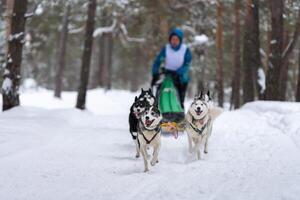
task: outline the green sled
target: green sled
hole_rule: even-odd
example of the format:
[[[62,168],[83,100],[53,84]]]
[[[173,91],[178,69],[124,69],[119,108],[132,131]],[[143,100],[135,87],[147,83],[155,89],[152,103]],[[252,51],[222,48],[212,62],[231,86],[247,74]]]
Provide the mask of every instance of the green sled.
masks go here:
[[[168,76],[166,76],[160,86],[158,96],[159,107],[160,111],[162,114],[163,118],[163,122],[181,122],[184,118],[184,111],[182,107],[181,106],[178,94],[178,92],[175,86],[174,86],[172,78]]]

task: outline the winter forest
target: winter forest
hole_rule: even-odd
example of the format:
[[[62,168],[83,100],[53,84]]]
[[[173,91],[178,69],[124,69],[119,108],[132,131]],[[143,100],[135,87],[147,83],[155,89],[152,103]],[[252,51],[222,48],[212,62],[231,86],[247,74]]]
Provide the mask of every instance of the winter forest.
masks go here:
[[[177,1],[168,0],[158,1],[136,1],[132,0],[100,1],[54,1],[33,0],[25,1],[2,0],[0,8],[1,12],[0,25],[1,50],[0,55],[2,78],[1,77],[3,98],[8,94],[11,106],[18,105],[18,88],[27,80],[34,82],[35,87],[43,87],[55,91],[55,96],[59,98],[61,91],[79,91],[84,88],[91,89],[101,87],[107,90],[116,89],[122,89],[136,91],[143,87],[149,87],[152,63],[160,48],[167,42],[168,32],[173,27],[179,27],[184,30],[185,40],[192,50],[193,60],[190,73],[192,77],[188,92],[190,96],[202,89],[209,89],[213,91],[215,98],[221,107],[227,102],[231,108],[237,108],[247,102],[258,100],[300,101],[299,48],[298,36],[300,31],[299,18],[299,0],[258,1],[252,0],[247,1],[235,0],[217,1],[213,0]],[[10,16],[14,9],[20,14],[19,18]]]
[[[145,199],[172,200],[216,199],[275,200],[298,200],[300,195],[300,8],[300,0],[0,0],[0,127],[0,199],[57,200],[71,199],[86,200]],[[155,129],[147,130],[147,119],[143,127],[145,113],[157,107],[163,114],[162,82],[153,105],[140,97],[146,89],[153,87],[155,61],[159,62],[158,56],[171,56],[168,46],[173,49],[171,32],[175,27],[183,32],[183,39],[177,35],[181,45],[189,49],[192,58],[188,70],[189,78],[184,101],[179,109],[183,116],[181,122],[167,121],[164,115]],[[193,118],[191,111],[196,100],[205,105],[196,117],[206,109],[208,118]],[[151,145],[158,133],[160,145],[157,161],[155,159],[155,145]],[[136,102],[144,103],[145,110],[137,115],[133,110]],[[137,122],[136,140],[132,132],[132,112]],[[188,127],[203,138],[191,140]],[[150,140],[142,132],[158,131]],[[213,108],[220,110],[217,117],[212,118]],[[180,105],[181,97],[180,91],[175,97]],[[148,146],[143,153],[142,138]],[[161,67],[169,67],[166,58]],[[175,79],[171,79],[174,88],[178,88]],[[148,162],[150,170],[142,171]],[[183,62],[184,66],[187,52],[185,48]],[[196,146],[202,151],[198,158]],[[210,141],[201,146],[204,138]],[[191,123],[187,120],[190,113],[192,117]],[[161,53],[164,46],[165,54]]]

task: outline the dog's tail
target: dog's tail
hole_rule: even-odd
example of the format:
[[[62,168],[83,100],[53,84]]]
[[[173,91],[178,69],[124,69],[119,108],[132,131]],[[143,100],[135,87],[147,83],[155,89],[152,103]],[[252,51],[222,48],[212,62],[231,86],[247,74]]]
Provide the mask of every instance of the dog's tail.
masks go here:
[[[211,109],[210,107],[210,112],[209,113],[212,120],[215,120],[220,114],[221,116],[221,114],[223,111],[224,110],[220,107],[212,107]]]

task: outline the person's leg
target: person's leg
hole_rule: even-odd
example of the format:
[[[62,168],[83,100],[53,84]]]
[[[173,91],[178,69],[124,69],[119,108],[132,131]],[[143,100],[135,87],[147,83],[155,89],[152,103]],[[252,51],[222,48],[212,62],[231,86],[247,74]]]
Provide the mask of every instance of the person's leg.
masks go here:
[[[179,88],[178,92],[179,90],[179,95],[180,101],[182,108],[184,108],[184,104],[185,96],[188,84],[189,83],[180,83]]]

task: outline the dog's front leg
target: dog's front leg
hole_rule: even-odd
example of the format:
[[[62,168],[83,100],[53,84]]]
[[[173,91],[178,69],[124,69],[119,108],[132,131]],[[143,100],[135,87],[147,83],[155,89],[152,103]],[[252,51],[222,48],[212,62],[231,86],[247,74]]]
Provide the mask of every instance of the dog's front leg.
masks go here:
[[[188,147],[189,153],[192,153],[193,151],[192,143],[192,139],[190,135],[188,134],[190,133],[187,133],[188,141]]]
[[[202,139],[200,136],[195,142],[194,151],[195,152],[197,153],[197,159],[200,160],[201,158],[200,146]]]
[[[135,141],[136,147],[136,156],[134,157],[139,158],[140,156],[140,151],[138,138],[137,138],[133,141]]]
[[[151,165],[154,166],[158,161],[158,155],[160,147],[160,144],[158,144],[154,146],[153,149],[154,149],[153,152],[153,157],[151,161]]]
[[[208,135],[205,139],[205,142],[204,153],[206,153],[207,155],[208,151]]]
[[[144,172],[145,172],[149,171],[147,158],[146,145],[142,145],[144,146],[141,146],[141,153],[143,157],[144,161],[144,165],[145,169]]]

